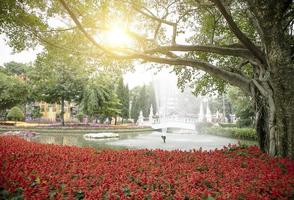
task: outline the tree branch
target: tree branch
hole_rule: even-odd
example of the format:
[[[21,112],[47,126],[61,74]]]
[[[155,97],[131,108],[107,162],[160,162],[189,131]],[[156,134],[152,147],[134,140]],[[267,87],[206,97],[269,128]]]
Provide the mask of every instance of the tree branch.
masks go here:
[[[182,51],[186,52],[191,51],[198,51],[210,53],[214,53],[222,55],[226,55],[240,57],[248,59],[254,59],[253,54],[252,56],[251,52],[246,49],[242,48],[236,48],[219,46],[211,45],[174,45],[172,46],[162,46],[144,51],[146,53],[160,53],[172,51]]]
[[[266,64],[266,62],[262,52],[259,48],[255,46],[251,40],[238,28],[237,24],[236,24],[221,0],[210,0],[213,1],[227,22],[229,26],[230,29],[240,41],[248,50],[252,52],[252,53],[262,64]]]
[[[236,73],[230,72],[211,64],[206,62],[192,59],[174,58],[165,58],[154,56],[143,54],[138,53],[130,55],[124,56],[112,54],[111,57],[117,59],[141,59],[145,61],[172,65],[180,65],[193,67],[193,68],[204,71],[208,73],[213,76],[220,78],[227,81],[228,82],[233,85],[239,87],[249,94],[250,90],[250,81],[246,78]]]
[[[109,58],[122,59],[141,59],[145,61],[153,62],[157,63],[173,65],[179,65],[188,66],[192,67],[196,69],[202,70],[214,76],[225,80],[231,84],[241,88],[248,93],[250,92],[250,81],[246,78],[237,73],[227,71],[209,63],[203,61],[188,59],[178,58],[180,57],[174,58],[168,58],[158,57],[150,55],[139,53],[131,53],[128,55],[120,55],[105,49],[98,44],[96,42],[86,31],[82,26],[63,0],[59,0],[68,12],[78,27],[86,37],[89,40],[98,48],[103,50]],[[169,53],[171,52],[166,52]]]
[[[166,24],[172,26],[174,26],[176,23],[168,21],[164,19],[157,17],[154,15],[149,14],[145,12],[134,6],[133,8],[135,8],[133,9],[145,16],[155,21]]]
[[[176,43],[177,26],[177,23],[165,20],[166,16],[162,18],[158,17],[153,14],[150,14],[146,13],[135,6],[133,6],[134,10],[135,10],[145,16],[153,20],[158,22],[159,24],[159,28],[157,29],[159,29],[161,24],[166,24],[172,27],[173,28],[172,37],[172,45],[175,45]],[[167,12],[166,14],[168,14]],[[156,34],[157,36],[157,33]]]
[[[72,19],[80,30],[92,44],[93,44],[100,49],[104,51],[106,51],[106,49],[101,46],[95,41],[93,37],[88,34],[88,33],[83,27],[79,21],[76,17],[74,13],[73,13],[65,2],[64,0],[59,0],[59,1],[63,6],[66,10]]]

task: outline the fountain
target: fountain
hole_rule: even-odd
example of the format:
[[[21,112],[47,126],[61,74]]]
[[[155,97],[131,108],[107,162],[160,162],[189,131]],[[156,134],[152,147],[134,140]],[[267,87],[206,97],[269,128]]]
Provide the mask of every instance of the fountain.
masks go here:
[[[212,122],[212,118],[211,111],[210,110],[208,101],[207,100],[206,109],[206,121],[208,122]]]
[[[171,73],[166,70],[162,70],[153,77],[153,82],[156,100],[156,105],[158,113],[158,118],[159,124],[156,124],[156,127],[152,125],[153,128],[176,128],[193,130],[195,129],[195,125],[197,113],[195,112],[199,106],[197,98],[193,95],[189,89],[185,88],[183,92],[180,91],[177,86],[177,77],[175,74]]]
[[[204,120],[204,113],[203,108],[203,104],[201,101],[200,105],[200,109],[198,117],[198,121],[201,122],[205,121]]]

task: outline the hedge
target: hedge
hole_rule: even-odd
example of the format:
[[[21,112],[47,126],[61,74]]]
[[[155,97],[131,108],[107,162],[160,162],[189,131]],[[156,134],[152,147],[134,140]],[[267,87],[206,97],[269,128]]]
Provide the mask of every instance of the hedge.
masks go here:
[[[232,128],[226,127],[228,128],[218,127],[217,127],[213,126],[215,127],[210,127],[202,128],[200,132],[200,133],[204,134],[208,134],[222,136],[235,138],[242,139],[253,140],[257,140],[257,135],[255,129],[251,128]]]

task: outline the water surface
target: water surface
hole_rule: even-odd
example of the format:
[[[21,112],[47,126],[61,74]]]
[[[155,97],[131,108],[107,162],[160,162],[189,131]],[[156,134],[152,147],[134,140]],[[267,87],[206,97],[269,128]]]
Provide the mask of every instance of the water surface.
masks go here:
[[[239,140],[230,138],[208,135],[202,135],[195,133],[187,134],[189,133],[167,133],[166,143],[165,144],[161,138],[161,133],[156,131],[151,132],[125,133],[120,133],[120,137],[111,139],[104,139],[86,140],[82,134],[74,134],[68,135],[58,134],[60,135],[52,134],[43,134],[29,140],[49,144],[56,144],[73,146],[84,147],[92,147],[98,149],[104,149],[108,148],[115,149],[156,149],[173,150],[177,149],[184,150],[198,149],[201,148],[204,150],[208,150],[219,149],[230,144],[238,144],[239,142],[251,145],[257,144],[253,141]]]

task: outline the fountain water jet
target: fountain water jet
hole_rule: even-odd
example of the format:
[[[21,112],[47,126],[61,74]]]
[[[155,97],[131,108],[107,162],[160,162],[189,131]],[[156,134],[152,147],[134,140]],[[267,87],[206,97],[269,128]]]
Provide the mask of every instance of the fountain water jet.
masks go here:
[[[210,110],[208,101],[207,100],[206,109],[206,121],[208,122],[212,122],[212,118],[211,111]]]
[[[198,106],[197,99],[191,92],[186,89],[183,93],[178,89],[177,84],[177,78],[175,74],[170,73],[166,70],[161,70],[157,75],[153,77],[153,84],[155,93],[158,112],[159,122],[156,126],[158,128],[168,128],[170,127],[187,129],[194,130],[195,128],[196,119],[197,115],[196,111]]]

